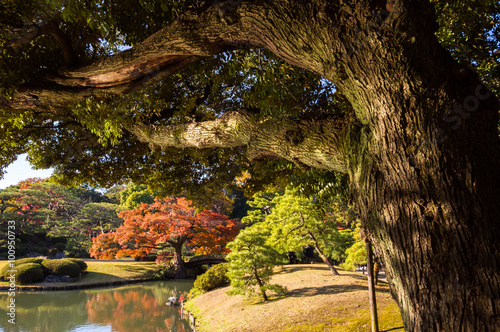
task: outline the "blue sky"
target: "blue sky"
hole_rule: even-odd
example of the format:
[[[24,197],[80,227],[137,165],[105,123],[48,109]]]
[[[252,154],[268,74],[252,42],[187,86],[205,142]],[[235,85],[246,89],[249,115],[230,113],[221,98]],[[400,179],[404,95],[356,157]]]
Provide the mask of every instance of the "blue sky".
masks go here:
[[[0,180],[0,190],[12,185],[16,184],[21,181],[30,178],[35,177],[39,177],[44,178],[49,177],[52,173],[52,169],[46,170],[34,170],[26,159],[26,154],[24,154],[19,156],[17,160],[6,169],[6,173],[3,179]]]

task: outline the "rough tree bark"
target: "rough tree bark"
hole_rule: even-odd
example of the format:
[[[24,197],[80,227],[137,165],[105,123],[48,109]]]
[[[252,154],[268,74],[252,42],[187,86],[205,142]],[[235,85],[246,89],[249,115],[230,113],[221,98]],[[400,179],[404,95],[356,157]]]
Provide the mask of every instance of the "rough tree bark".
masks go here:
[[[217,120],[173,126],[160,126],[138,125],[128,129],[142,141],[148,143],[152,149],[161,149],[174,146],[179,148],[194,147],[198,148],[247,146],[247,157],[251,160],[257,160],[274,158],[288,160],[302,167],[309,167],[346,172],[345,160],[339,158],[342,154],[342,145],[345,141],[347,123],[334,118],[324,118],[320,121],[312,119],[305,120],[284,118],[265,121],[258,121],[244,112],[226,114]]]
[[[500,192],[498,121],[498,102],[472,71],[458,64],[439,44],[434,34],[435,28],[434,10],[428,1],[368,1],[364,0],[330,1],[275,0],[271,1],[230,1],[217,4],[204,12],[184,15],[171,27],[160,31],[136,48],[98,64],[63,73],[63,77],[53,79],[54,87],[27,87],[11,99],[1,101],[0,106],[12,108],[34,107],[52,109],[65,107],[70,103],[86,97],[128,92],[161,78],[200,58],[226,50],[244,47],[263,47],[290,63],[317,73],[334,82],[354,106],[356,117],[340,126],[322,123],[311,130],[301,126],[300,135],[290,135],[276,128],[296,129],[299,123],[249,124],[242,114],[239,126],[225,120],[173,128],[129,128],[142,140],[154,146],[220,146],[224,140],[247,147],[251,158],[284,158],[308,166],[347,172],[350,176],[353,194],[361,213],[365,229],[378,254],[383,256],[391,289],[401,309],[406,331],[494,331],[500,324],[500,225]]]

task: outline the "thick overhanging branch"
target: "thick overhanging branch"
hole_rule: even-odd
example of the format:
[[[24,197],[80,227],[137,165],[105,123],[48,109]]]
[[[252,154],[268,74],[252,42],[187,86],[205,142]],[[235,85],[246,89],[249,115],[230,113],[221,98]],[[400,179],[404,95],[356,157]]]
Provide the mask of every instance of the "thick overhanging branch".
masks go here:
[[[152,35],[137,46],[79,69],[62,72],[63,77],[55,79],[59,85],[97,88],[114,86],[158,73],[171,66],[192,57],[199,59],[233,49],[250,48],[266,48],[288,62],[324,75],[324,62],[327,58],[320,58],[316,54],[322,54],[328,57],[332,55],[331,31],[325,28],[327,21],[331,24],[331,19],[326,19],[326,14],[322,12],[321,18],[311,21],[310,17],[325,9],[321,6],[317,7],[305,4],[301,1],[272,1],[255,1],[229,0],[213,5],[202,12],[190,11],[179,17],[175,22]],[[319,45],[324,45],[322,49],[313,49]]]
[[[199,148],[226,147],[230,148],[249,144],[251,136],[248,130],[251,126],[247,116],[245,116],[240,113],[230,113],[218,119],[211,121],[198,122],[168,126],[158,126],[142,124],[135,126],[129,130],[138,137],[141,141],[149,144],[152,149],[164,149],[168,147],[186,148],[191,147]]]
[[[346,130],[346,123],[332,118],[318,120],[310,119],[294,119],[268,120],[260,121],[245,113],[232,112],[212,121],[165,126],[159,126],[140,124],[128,129],[141,141],[149,144],[151,149],[165,149],[169,147],[182,148],[205,148],[222,147],[227,148],[243,146],[247,147],[247,157],[251,160],[274,159],[282,159],[290,161],[301,167],[311,167],[342,172],[346,172],[343,149]]]
[[[180,68],[176,68],[176,72],[189,64],[202,58],[235,48],[235,44],[232,40],[239,27],[231,26],[224,18],[227,11],[234,11],[241,1],[226,1],[223,6],[219,5],[212,6],[202,13],[189,12],[183,15],[171,25],[157,32],[135,47],[81,68],[60,72],[61,76],[50,79],[62,86],[100,88],[121,85],[148,77],[148,79],[165,71],[172,73],[172,67],[178,67],[180,63],[185,64]]]
[[[321,8],[298,1],[291,3],[287,1],[251,1],[231,0],[213,5],[202,12],[187,12],[169,26],[157,32],[141,43],[130,49],[100,60],[88,66],[63,70],[49,78],[53,85],[33,86],[20,88],[17,95],[8,100],[0,100],[0,107],[14,109],[35,107],[40,109],[63,108],[68,105],[92,96],[100,99],[131,92],[164,79],[204,57],[211,56],[228,50],[246,48],[266,48],[290,63],[324,75],[327,63],[330,72],[334,61],[330,58],[335,51],[330,39],[335,37],[329,29],[325,29],[327,16],[324,12],[317,20],[309,21]],[[56,98],[57,104],[51,101]]]
[[[190,64],[199,61],[202,57],[194,55],[165,55],[135,63],[123,67],[106,73],[94,75],[78,77],[50,77],[49,79],[59,85],[69,87],[88,88],[99,89],[120,86],[122,90],[129,92],[146,85],[149,85],[169,76]],[[70,75],[72,73],[65,73]]]
[[[191,63],[199,60],[199,57],[192,56],[175,63],[171,63],[168,67],[156,72],[149,70],[150,74],[140,79],[117,85],[101,85],[98,89],[94,86],[80,87],[82,86],[71,86],[70,80],[65,81],[66,86],[63,84],[48,84],[44,87],[33,87],[27,86],[19,88],[16,94],[8,98],[0,96],[0,108],[7,109],[26,109],[49,110],[63,110],[70,105],[82,100],[90,98],[103,99],[118,95],[128,94],[148,85],[152,84],[168,77]],[[52,78],[55,83],[61,83],[60,78]]]

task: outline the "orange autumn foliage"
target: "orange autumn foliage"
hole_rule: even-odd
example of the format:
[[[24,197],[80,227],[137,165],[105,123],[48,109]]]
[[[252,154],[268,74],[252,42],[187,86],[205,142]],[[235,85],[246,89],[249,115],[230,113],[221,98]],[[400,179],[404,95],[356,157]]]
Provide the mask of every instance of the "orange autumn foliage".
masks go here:
[[[44,182],[48,179],[46,178],[32,177],[34,178],[29,178],[25,180],[19,182],[18,185],[20,185],[20,189],[26,189],[32,185],[37,184],[39,184]]]
[[[124,219],[124,223],[113,233],[106,233],[95,238],[90,253],[92,257],[103,259],[110,259],[116,257],[142,257],[165,248],[174,248],[176,256],[180,258],[182,244],[187,243],[196,253],[224,253],[228,251],[224,246],[238,234],[239,228],[236,222],[223,215],[208,211],[203,211],[197,214],[191,202],[184,198],[155,199],[153,204],[143,204],[137,209],[120,212],[119,216]]]
[[[189,243],[193,250],[197,254],[227,254],[230,250],[224,246],[226,244],[234,239],[239,232],[240,228],[236,221],[227,218],[224,220],[220,220],[220,215],[208,210],[198,214],[197,217],[200,221],[198,225],[194,229],[195,236],[193,236]]]

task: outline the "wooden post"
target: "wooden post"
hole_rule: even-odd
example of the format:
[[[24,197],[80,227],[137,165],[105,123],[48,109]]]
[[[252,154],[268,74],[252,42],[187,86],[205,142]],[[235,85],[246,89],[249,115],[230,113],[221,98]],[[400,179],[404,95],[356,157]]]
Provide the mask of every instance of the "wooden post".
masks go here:
[[[378,332],[379,330],[378,325],[378,321],[376,299],[375,287],[374,283],[373,254],[371,242],[367,239],[366,239],[367,263],[367,272],[368,278],[369,296],[370,308],[372,328],[372,332]]]

